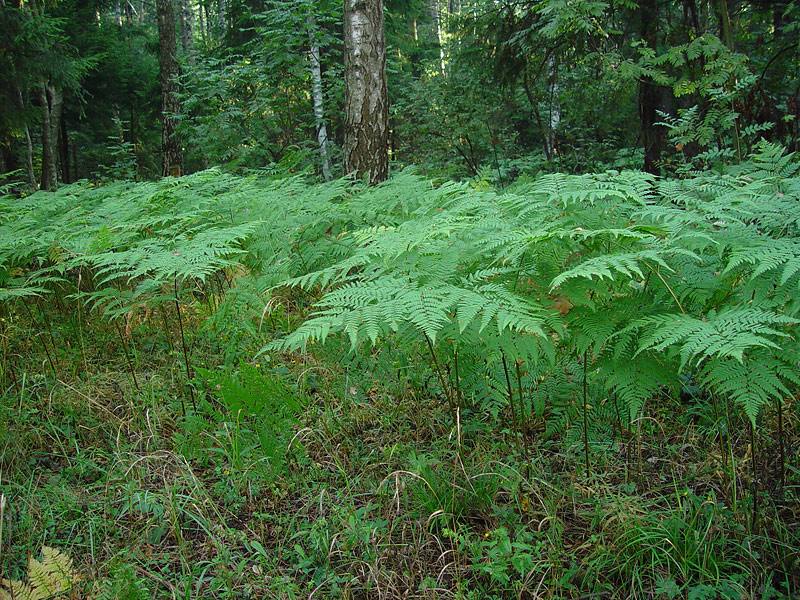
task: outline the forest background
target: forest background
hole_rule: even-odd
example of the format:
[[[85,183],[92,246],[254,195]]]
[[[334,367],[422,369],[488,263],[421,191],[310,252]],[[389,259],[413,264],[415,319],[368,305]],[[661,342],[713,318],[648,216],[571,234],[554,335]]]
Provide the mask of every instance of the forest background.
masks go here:
[[[422,164],[427,171],[449,178],[484,176],[509,183],[524,171],[585,172],[607,167],[674,171],[686,163],[709,164],[734,154],[740,159],[761,136],[795,150],[798,143],[797,4],[792,2],[640,2],[563,1],[518,3],[418,2],[388,2],[385,15],[391,155],[394,165]],[[162,173],[160,128],[162,105],[159,53],[173,45],[179,64],[165,68],[178,79],[165,109],[182,142],[184,174],[217,165],[243,169],[295,161],[299,165],[313,162],[320,174],[326,161],[341,175],[345,107],[342,6],[334,2],[192,2],[169,5],[175,36],[158,35],[157,11],[153,3],[3,3],[1,60],[6,82],[0,96],[0,172],[16,171],[32,189],[92,177],[152,178]],[[326,126],[327,158],[315,156],[322,125]]]
[[[110,2],[0,0],[0,374],[0,598],[520,598],[795,598],[800,590],[800,402],[800,300],[800,2],[725,0],[364,1],[173,0]],[[353,78],[354,49],[366,40],[365,79]]]

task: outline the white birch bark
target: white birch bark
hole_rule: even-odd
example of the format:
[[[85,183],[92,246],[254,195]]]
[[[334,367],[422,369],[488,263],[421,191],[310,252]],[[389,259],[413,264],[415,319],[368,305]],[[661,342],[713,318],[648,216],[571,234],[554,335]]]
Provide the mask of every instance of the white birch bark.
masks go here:
[[[551,55],[547,62],[550,87],[548,130],[546,133],[546,141],[548,153],[550,157],[554,157],[556,150],[556,140],[558,127],[561,119],[561,111],[558,97],[559,91],[558,74],[554,59]]]
[[[309,14],[307,20],[310,42],[310,66],[312,78],[312,93],[313,109],[317,131],[317,138],[322,166],[323,177],[328,182],[331,178],[330,166],[328,154],[328,139],[327,128],[324,116],[324,102],[322,84],[319,42],[315,36],[316,23],[313,15]]]
[[[443,76],[445,73],[445,62],[444,47],[442,41],[441,18],[438,0],[430,0],[429,6],[437,45],[439,50],[439,61],[440,71]]]
[[[359,177],[366,176],[371,185],[386,180],[388,174],[388,119],[389,113],[386,69],[383,6],[382,0],[344,0],[345,113],[344,169],[346,173],[354,172]]]
[[[191,0],[178,0],[178,7],[180,18],[180,31],[182,48],[188,60],[189,64],[195,65],[195,53],[193,36],[192,31],[192,12]]]

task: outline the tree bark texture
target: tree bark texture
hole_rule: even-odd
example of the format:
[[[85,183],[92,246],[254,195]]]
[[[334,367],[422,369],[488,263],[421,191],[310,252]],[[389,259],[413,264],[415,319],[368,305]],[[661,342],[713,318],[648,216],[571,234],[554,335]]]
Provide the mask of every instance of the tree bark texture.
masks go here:
[[[69,153],[69,141],[67,123],[66,118],[62,115],[60,127],[59,147],[62,181],[67,184],[72,183],[70,168]]]
[[[545,133],[546,155],[551,159],[556,156],[557,142],[557,133],[561,118],[561,114],[559,98],[560,90],[558,76],[558,70],[553,56],[550,56],[547,61],[547,67],[549,86],[549,114],[547,130]]]
[[[441,22],[441,15],[439,5],[439,0],[429,0],[429,9],[431,17],[434,35],[434,41],[439,53],[439,64],[440,72],[443,76],[445,73],[445,62],[444,47],[442,39]]]
[[[183,162],[181,141],[175,132],[176,121],[174,115],[179,112],[178,87],[177,79],[178,73],[176,27],[175,14],[172,0],[157,0],[157,8],[159,39],[160,78],[162,93],[162,176],[180,176],[183,169]]]
[[[40,88],[40,101],[42,112],[42,164],[41,189],[48,190],[54,190],[58,184],[58,142],[61,116],[63,107],[63,95],[60,89],[48,82],[42,81]]]
[[[321,72],[320,51],[319,43],[316,36],[316,21],[311,13],[307,20],[310,42],[310,64],[312,79],[312,91],[313,109],[317,131],[317,137],[322,168],[323,176],[326,181],[331,180],[330,165],[328,154],[328,138],[326,122],[324,118],[324,103]]]
[[[386,72],[383,0],[344,0],[345,113],[344,169],[346,173],[355,172],[358,177],[366,177],[371,185],[386,180],[388,174],[388,97]]]
[[[659,121],[657,111],[660,105],[661,93],[659,87],[648,77],[643,77],[639,83],[639,89],[638,98],[642,140],[644,148],[644,171],[656,174],[660,171],[658,165],[665,147],[666,140],[662,127],[655,124]],[[639,4],[640,26],[640,35],[650,48],[656,50],[658,42],[657,30],[658,24],[658,14],[655,0],[642,0]]]
[[[227,29],[227,0],[218,0],[217,26],[219,30],[219,39],[224,39]]]
[[[191,0],[179,0],[178,3],[180,18],[180,31],[182,48],[190,65],[195,65],[195,52],[192,31],[192,20],[193,16],[192,11]]]
[[[32,190],[38,189],[33,167],[33,151],[31,135],[27,123],[24,123],[24,134],[26,145],[26,168],[29,182]],[[17,87],[17,99],[20,110],[24,111],[25,103],[21,90]]]

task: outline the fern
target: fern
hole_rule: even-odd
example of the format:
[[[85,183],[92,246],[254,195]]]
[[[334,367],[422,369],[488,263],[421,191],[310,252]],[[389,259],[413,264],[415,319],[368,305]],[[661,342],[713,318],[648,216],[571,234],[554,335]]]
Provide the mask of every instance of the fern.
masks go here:
[[[12,309],[27,298],[72,289],[73,297],[115,319],[135,309],[176,300],[190,301],[193,289],[216,295],[221,302],[206,327],[255,333],[277,311],[308,316],[295,330],[278,328],[263,351],[293,351],[339,336],[351,350],[389,342],[405,355],[434,352],[453,386],[456,352],[465,398],[499,417],[508,400],[502,358],[524,365],[523,392],[539,416],[553,418],[552,432],[561,431],[572,418],[577,358],[585,353],[594,367],[588,378],[596,395],[613,393],[633,417],[647,401],[675,389],[680,372],[701,373],[705,389],[734,399],[752,419],[763,404],[792,388],[792,374],[775,361],[779,355],[787,366],[800,360],[794,337],[800,313],[800,162],[780,147],[761,142],[750,159],[712,171],[685,171],[683,178],[667,179],[631,171],[577,175],[551,174],[515,182],[503,194],[454,182],[436,186],[409,169],[373,189],[344,181],[313,185],[299,177],[234,177],[214,170],[156,183],[65,186],[53,194],[0,202],[7,211],[0,215],[0,303]],[[720,85],[709,75],[704,82],[683,81],[681,89],[701,84],[713,102],[707,115],[685,112],[680,135],[706,135],[704,128],[726,127]],[[720,61],[714,75],[734,72],[737,63],[712,39],[704,39],[645,65],[654,78],[692,53]],[[769,373],[761,384],[748,381],[759,371]],[[709,145],[706,161],[722,156]],[[597,435],[606,430],[598,408]],[[76,286],[76,274],[92,285]]]
[[[776,327],[797,324],[797,320],[768,311],[748,308],[728,310],[709,314],[703,320],[686,315],[667,315],[647,317],[630,326],[642,330],[639,352],[647,350],[661,352],[669,348],[678,350],[681,357],[681,369],[688,363],[697,365],[709,357],[721,358],[730,357],[742,362],[747,350],[760,347],[779,349],[778,340],[789,335]]]
[[[793,388],[800,384],[800,378],[796,373],[796,364],[775,353],[763,350],[752,353],[747,361],[742,362],[724,357],[711,360],[702,369],[702,382],[717,394],[728,397],[741,406],[745,413],[754,425],[761,408],[770,402],[779,401],[792,393],[787,384],[791,384]]]
[[[2,579],[0,589],[0,600],[48,600],[60,597],[69,592],[78,580],[78,574],[74,571],[71,558],[60,550],[44,546],[42,550],[42,561],[29,557],[28,568],[28,583],[12,580]]]

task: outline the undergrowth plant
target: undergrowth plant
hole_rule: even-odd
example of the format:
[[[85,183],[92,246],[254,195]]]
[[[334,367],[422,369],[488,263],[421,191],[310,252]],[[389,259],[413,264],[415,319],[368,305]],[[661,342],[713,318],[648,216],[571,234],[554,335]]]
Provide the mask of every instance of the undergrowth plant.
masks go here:
[[[538,593],[537,585],[566,597],[601,573],[591,589],[606,594],[622,581],[632,595],[741,596],[770,579],[766,569],[751,586],[743,578],[761,568],[732,562],[781,555],[784,582],[791,582],[793,534],[762,532],[782,520],[761,508],[796,493],[795,437],[800,273],[800,162],[781,148],[764,143],[739,164],[667,179],[633,171],[523,177],[499,193],[478,182],[435,185],[408,169],[376,188],[345,180],[316,184],[295,176],[234,176],[215,170],[155,183],[73,184],[53,193],[0,199],[0,386],[5,437],[49,449],[26,458],[5,441],[1,467],[25,470],[32,490],[43,464],[57,474],[46,481],[72,515],[85,497],[61,493],[72,481],[101,488],[109,508],[95,509],[95,519],[114,518],[121,529],[138,522],[143,554],[168,546],[178,555],[169,568],[204,592],[251,593],[240,581],[277,568],[270,590],[291,595],[373,593],[391,563],[393,585],[432,594],[445,585],[472,587],[474,598]],[[133,570],[121,561],[98,589],[106,596],[143,597],[170,574]],[[708,443],[708,491],[694,493],[670,471],[694,450],[694,435]],[[37,548],[49,532],[95,553],[98,526],[77,542],[55,516],[36,534],[33,516],[5,531]],[[101,441],[106,422],[83,424],[80,404],[57,401],[68,391],[106,419],[113,450],[87,451]],[[81,392],[109,361],[115,352],[119,367],[98,394]],[[618,492],[628,504],[610,519],[604,501]],[[669,418],[687,428],[679,442],[660,430]],[[659,495],[647,506],[629,499],[640,488]],[[575,546],[557,548],[569,534]]]
[[[477,403],[495,414],[508,404],[513,428],[519,433],[532,412],[524,406],[547,374],[561,363],[557,357],[571,355],[582,364],[580,391],[584,418],[590,409],[587,384],[596,400],[611,399],[623,409],[622,423],[635,421],[645,403],[663,394],[677,395],[686,376],[705,393],[730,400],[755,425],[764,406],[781,403],[798,382],[794,326],[798,323],[796,293],[800,274],[797,235],[798,162],[778,147],[762,144],[752,159],[722,174],[704,171],[684,180],[656,180],[646,173],[626,172],[579,176],[550,175],[517,183],[501,195],[452,184],[425,192],[412,218],[395,225],[375,225],[348,233],[354,248],[344,260],[282,282],[275,293],[288,287],[322,294],[309,318],[293,332],[265,347],[265,351],[306,349],[311,342],[324,343],[331,334],[347,335],[354,350],[390,335],[411,351],[426,352],[454,418],[462,402]],[[583,419],[588,468],[589,418]]]

